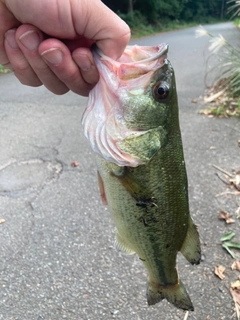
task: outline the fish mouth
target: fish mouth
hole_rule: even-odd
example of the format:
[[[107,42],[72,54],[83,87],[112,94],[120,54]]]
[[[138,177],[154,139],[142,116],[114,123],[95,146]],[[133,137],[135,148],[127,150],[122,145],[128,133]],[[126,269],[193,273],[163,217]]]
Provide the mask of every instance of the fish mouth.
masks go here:
[[[131,46],[127,46],[121,57],[119,59],[115,60],[103,54],[103,52],[98,48],[96,44],[93,45],[92,48],[93,53],[95,53],[103,59],[103,60],[108,61],[112,63],[116,63],[125,64],[129,66],[132,64],[136,65],[139,64],[147,64],[153,61],[158,60],[161,58],[165,59],[167,56],[169,44],[163,43],[156,46],[141,46],[141,47],[137,45]]]
[[[127,46],[122,55],[119,59],[115,60],[105,55],[95,44],[92,50],[94,59],[97,66],[101,74],[102,67],[100,66],[105,65],[108,70],[115,74],[118,79],[125,81],[134,80],[133,83],[129,82],[129,90],[132,85],[137,84],[134,79],[138,79],[143,75],[149,74],[148,75],[144,84],[142,81],[142,87],[147,87],[149,83],[152,73],[151,71],[155,70],[161,67],[165,64],[167,57],[168,47],[169,46],[165,43],[154,46],[140,46],[136,45],[132,46]]]

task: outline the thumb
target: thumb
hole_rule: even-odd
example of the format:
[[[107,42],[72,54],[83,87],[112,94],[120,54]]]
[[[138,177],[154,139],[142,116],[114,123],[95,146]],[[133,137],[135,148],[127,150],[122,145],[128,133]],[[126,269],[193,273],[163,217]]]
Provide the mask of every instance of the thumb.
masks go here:
[[[75,29],[77,33],[81,34],[88,39],[91,39],[95,41],[97,45],[104,54],[110,57],[115,60],[119,58],[122,54],[124,50],[130,39],[131,32],[129,26],[117,15],[100,1],[96,0],[86,1],[80,1],[86,6],[82,12],[82,14],[85,10],[85,24],[83,27],[83,23],[78,14],[76,10],[75,13],[78,17],[74,16],[74,11],[72,12],[74,21]]]

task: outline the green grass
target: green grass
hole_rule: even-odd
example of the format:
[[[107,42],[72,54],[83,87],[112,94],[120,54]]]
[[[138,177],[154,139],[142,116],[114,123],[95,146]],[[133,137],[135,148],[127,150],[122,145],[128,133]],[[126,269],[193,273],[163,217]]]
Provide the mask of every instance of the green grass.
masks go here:
[[[240,28],[240,18],[238,18],[234,20],[234,24],[236,27]]]
[[[0,66],[0,74],[6,73],[10,72],[10,70],[5,68],[1,65]]]
[[[214,107],[210,107],[206,109],[200,111],[199,113],[202,114],[209,116],[212,116],[221,118],[226,117],[226,118],[233,117],[240,117],[240,100],[238,101],[236,101],[235,105],[230,105],[224,104],[226,105],[220,105],[216,104]]]

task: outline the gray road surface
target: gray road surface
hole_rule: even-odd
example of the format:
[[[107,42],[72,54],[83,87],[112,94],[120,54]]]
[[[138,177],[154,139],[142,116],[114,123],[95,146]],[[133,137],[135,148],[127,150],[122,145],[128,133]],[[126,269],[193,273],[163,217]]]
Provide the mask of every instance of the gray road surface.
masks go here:
[[[113,250],[114,228],[108,209],[101,204],[98,190],[94,157],[82,133],[81,116],[87,100],[72,93],[56,97],[43,88],[31,88],[21,85],[12,74],[0,75],[0,219],[6,219],[0,226],[0,320],[112,320],[162,320],[183,319],[186,314],[164,301],[152,307],[147,306],[145,295],[146,281],[146,271],[136,256],[123,256]],[[179,97],[180,117],[189,181],[190,208],[201,235],[204,260],[199,266],[192,266],[179,255],[178,270],[195,306],[195,312],[189,314],[188,319],[203,320],[230,319],[234,312],[234,306],[229,291],[230,282],[237,279],[239,273],[231,271],[230,266],[233,260],[221,247],[219,238],[229,230],[238,230],[240,222],[227,226],[217,218],[220,209],[234,213],[240,202],[239,196],[215,196],[227,190],[225,186],[215,175],[213,163],[228,171],[240,168],[238,140],[240,136],[240,124],[238,119],[212,119],[199,115],[198,111],[203,108],[200,96],[204,91],[205,57],[207,49],[208,38],[195,39],[194,28],[185,30],[165,33],[132,41],[141,45],[152,45],[167,41],[170,46],[170,58],[176,72]],[[230,22],[207,27],[211,32],[232,38],[236,32]],[[227,268],[225,279],[221,281],[213,273],[214,267],[220,264]],[[79,166],[71,167],[73,161],[79,162]],[[239,232],[234,240],[240,241]],[[197,104],[190,102],[197,97]]]

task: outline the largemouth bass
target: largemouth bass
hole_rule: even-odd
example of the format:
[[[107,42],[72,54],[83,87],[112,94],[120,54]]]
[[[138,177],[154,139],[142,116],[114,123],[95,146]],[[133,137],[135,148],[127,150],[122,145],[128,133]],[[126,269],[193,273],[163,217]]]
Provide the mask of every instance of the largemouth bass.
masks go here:
[[[147,300],[149,305],[153,305],[165,298],[177,307],[186,310],[193,310],[193,306],[188,294],[178,276],[176,269],[176,258],[179,250],[191,264],[198,264],[200,260],[200,245],[198,232],[190,217],[188,199],[188,187],[178,115],[178,106],[174,71],[167,57],[168,45],[162,44],[158,46],[148,47],[128,46],[120,59],[116,62],[104,55],[96,48],[92,51],[100,74],[100,80],[90,94],[88,104],[83,117],[84,132],[97,156],[97,163],[101,196],[104,203],[109,205],[116,227],[116,237],[115,244],[118,249],[129,254],[136,253],[148,271]]]

